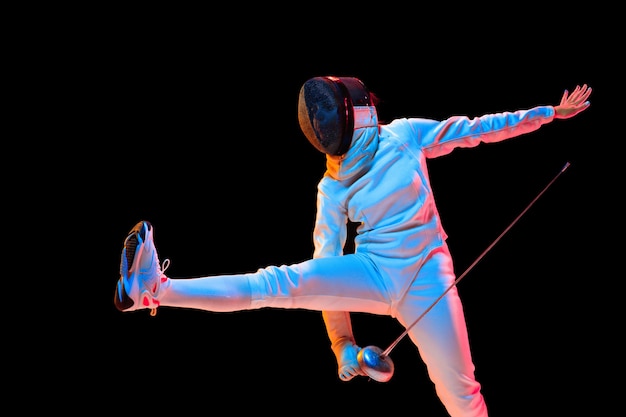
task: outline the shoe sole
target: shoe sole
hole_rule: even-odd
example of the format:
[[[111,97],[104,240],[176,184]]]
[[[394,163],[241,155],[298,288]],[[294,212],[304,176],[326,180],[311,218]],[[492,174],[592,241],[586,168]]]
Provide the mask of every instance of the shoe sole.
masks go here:
[[[134,226],[129,233],[125,241],[123,250],[120,268],[120,278],[117,283],[114,300],[114,304],[118,310],[123,311],[133,310],[135,303],[129,294],[132,293],[132,289],[126,287],[129,276],[129,272],[133,268],[135,260],[140,258],[144,246],[139,244],[139,242],[145,242],[147,233],[151,230],[152,226],[148,221],[141,221]]]

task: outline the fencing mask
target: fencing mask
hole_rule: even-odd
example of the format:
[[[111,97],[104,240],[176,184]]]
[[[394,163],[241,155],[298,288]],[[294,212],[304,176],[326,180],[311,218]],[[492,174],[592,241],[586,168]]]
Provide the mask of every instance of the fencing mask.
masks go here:
[[[372,99],[369,92],[365,86],[359,79],[352,77],[343,77],[325,76],[311,78],[304,83],[300,90],[298,108],[298,119],[302,131],[312,145],[320,151],[329,155],[339,156],[347,152],[351,144],[354,130],[362,126],[356,126],[361,118],[355,115],[361,108],[371,112],[373,107]]]

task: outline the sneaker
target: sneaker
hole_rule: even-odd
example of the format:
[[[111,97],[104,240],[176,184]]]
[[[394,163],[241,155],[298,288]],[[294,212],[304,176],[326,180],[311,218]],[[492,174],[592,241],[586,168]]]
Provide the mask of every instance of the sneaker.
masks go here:
[[[159,305],[159,292],[167,286],[168,278],[163,274],[169,265],[169,259],[165,260],[161,269],[153,239],[153,226],[147,221],[141,221],[134,226],[125,240],[121,256],[120,277],[116,287],[114,303],[118,310],[125,312],[141,309],[150,308],[152,317],[156,314],[156,310]]]

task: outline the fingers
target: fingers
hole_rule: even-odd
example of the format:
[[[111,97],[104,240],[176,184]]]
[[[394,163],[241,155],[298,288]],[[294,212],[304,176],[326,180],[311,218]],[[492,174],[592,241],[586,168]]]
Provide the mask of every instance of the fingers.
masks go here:
[[[569,96],[568,90],[565,90],[560,101],[560,105],[562,106],[566,104],[568,98],[568,94]]]
[[[351,366],[345,366],[340,369],[339,376],[339,378],[343,381],[349,381],[355,377],[360,375],[363,376],[366,374],[358,368],[358,369]]]
[[[570,107],[577,108],[581,110],[588,107],[589,103],[587,100],[593,90],[586,84],[581,85],[583,86],[577,85],[574,90],[570,95],[567,89],[565,91],[560,102],[560,106],[565,107]]]
[[[591,93],[592,89],[587,86],[587,83],[582,86],[577,86],[574,91],[569,98],[569,102],[577,105],[585,102]]]
[[[581,101],[586,101],[590,95],[592,91],[592,89],[586,85],[583,87],[586,89],[582,95],[581,97]]]
[[[579,97],[582,90],[580,86],[577,85],[574,91],[570,96],[569,101],[572,102],[576,102],[578,97]],[[586,86],[585,87],[586,89]]]
[[[560,102],[560,106],[587,107],[589,103],[587,101],[592,91],[592,89],[586,84],[581,85],[583,86],[577,85],[571,94],[566,89],[563,94]]]

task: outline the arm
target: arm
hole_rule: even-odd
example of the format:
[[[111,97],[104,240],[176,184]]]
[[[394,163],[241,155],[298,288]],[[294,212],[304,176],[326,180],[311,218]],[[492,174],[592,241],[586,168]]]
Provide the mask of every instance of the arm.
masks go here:
[[[482,143],[494,143],[523,135],[535,131],[543,125],[551,122],[555,119],[567,119],[573,117],[588,108],[590,104],[588,100],[592,90],[586,85],[577,86],[570,96],[566,89],[559,104],[555,106],[549,105],[537,106],[527,110],[520,110],[513,112],[504,112],[485,115],[471,119],[465,116],[453,116],[441,122],[437,122],[421,119],[409,119],[409,123],[413,132],[412,136],[418,139],[418,145],[424,152],[427,158],[433,158],[448,154],[456,148],[474,147]]]
[[[342,190],[332,181],[325,177],[318,185],[318,190],[316,206],[316,215],[313,233],[314,252],[313,257],[319,258],[335,256],[339,256],[343,254],[343,250],[347,237],[347,227],[348,217],[346,209],[342,206],[338,195]]]
[[[323,179],[318,186],[316,221],[313,236],[315,249],[314,258],[319,258],[343,255],[343,249],[347,234],[347,214],[337,199],[337,191],[333,186],[334,182],[326,183]],[[358,364],[357,355],[360,349],[356,344],[353,333],[350,314],[346,311],[322,311],[323,319],[332,350],[337,360],[339,378],[343,381],[348,381],[358,375],[365,375]]]

